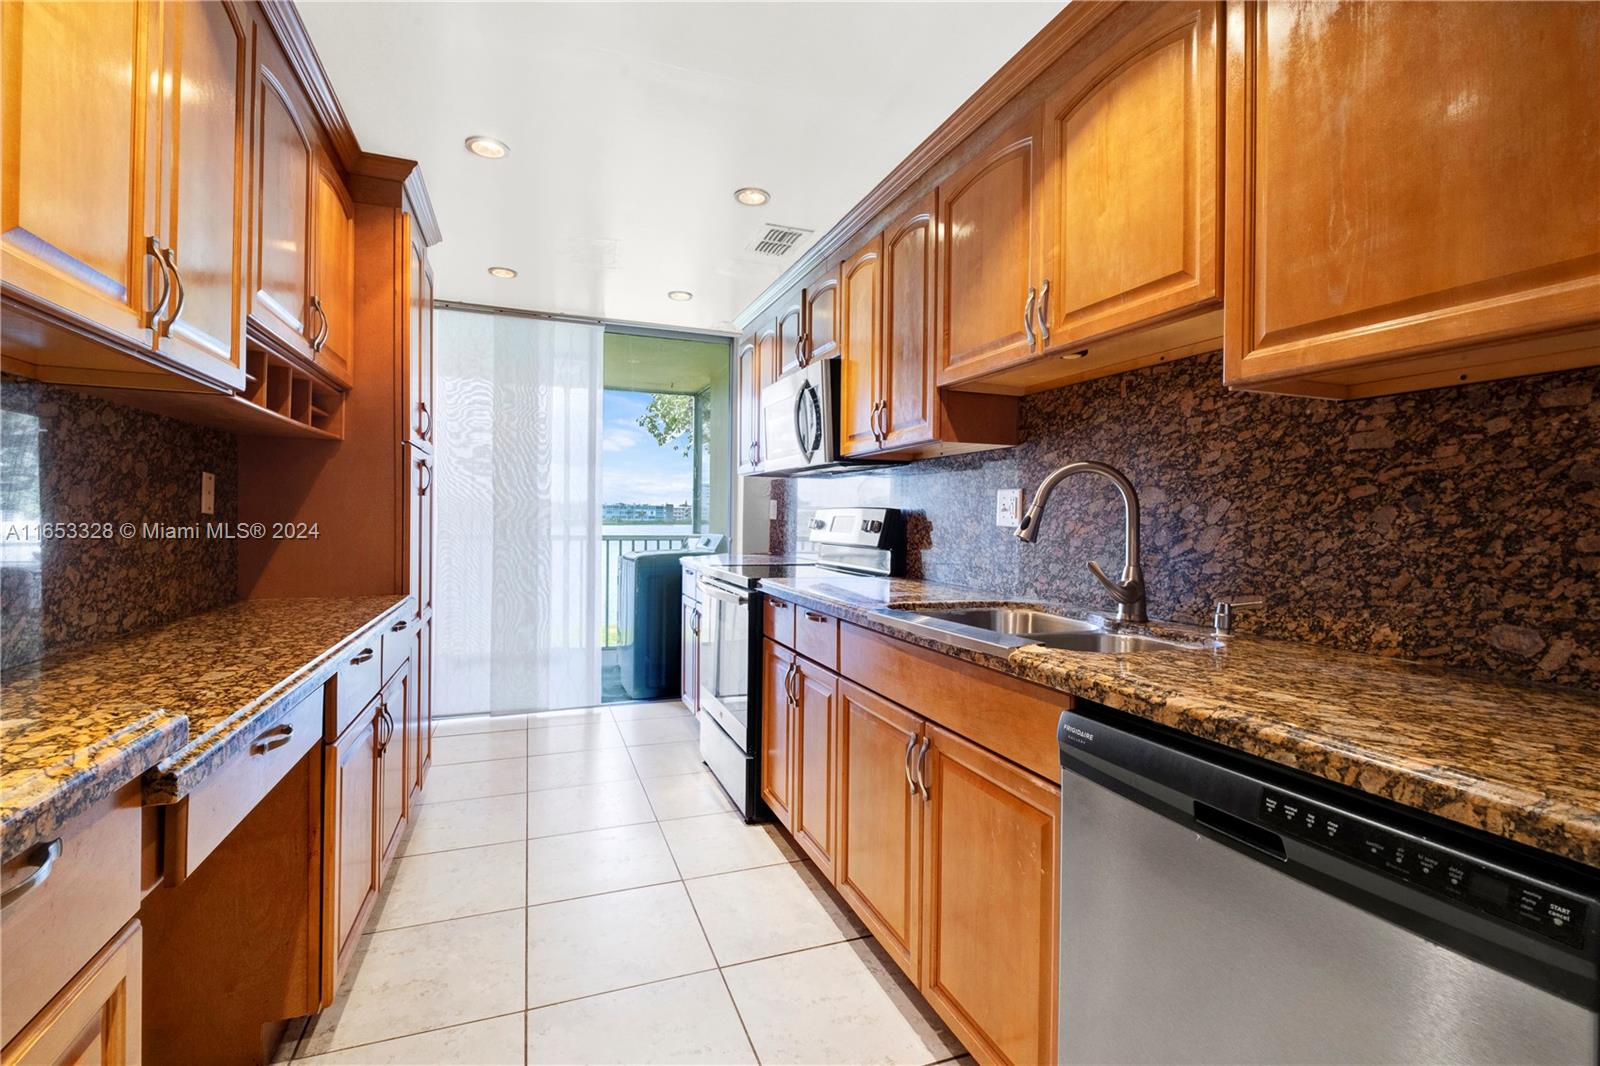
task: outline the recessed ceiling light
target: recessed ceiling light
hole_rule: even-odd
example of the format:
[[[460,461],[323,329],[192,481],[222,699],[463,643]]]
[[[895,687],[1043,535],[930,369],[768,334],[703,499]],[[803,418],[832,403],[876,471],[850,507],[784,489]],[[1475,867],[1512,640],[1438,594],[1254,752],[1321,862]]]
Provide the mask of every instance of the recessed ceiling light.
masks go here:
[[[466,139],[465,146],[469,152],[484,158],[497,159],[505,157],[509,152],[508,146],[499,140],[485,136],[471,136]]]
[[[745,187],[737,190],[734,195],[738,202],[747,206],[760,206],[769,202],[771,196],[766,190],[755,187]]]
[[[497,278],[508,279],[517,277],[518,273],[515,269],[503,266],[493,266],[488,268],[488,273]]]
[[[669,299],[680,302],[686,302],[693,299],[693,293],[683,290],[673,290],[666,293]]]

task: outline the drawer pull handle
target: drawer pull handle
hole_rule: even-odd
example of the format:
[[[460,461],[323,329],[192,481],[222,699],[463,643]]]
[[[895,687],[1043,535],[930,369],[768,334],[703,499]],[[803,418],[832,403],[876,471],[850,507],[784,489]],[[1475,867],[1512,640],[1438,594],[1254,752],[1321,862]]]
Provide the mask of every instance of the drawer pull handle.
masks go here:
[[[808,610],[804,612],[806,618],[810,621],[820,623],[827,621],[827,617],[817,613]]]
[[[293,734],[293,724],[285,723],[259,734],[252,743],[250,747],[251,754],[256,755],[264,754],[283,746],[291,741]]]
[[[361,665],[369,661],[373,658],[374,652],[373,648],[365,648],[350,660],[350,665]]]
[[[0,894],[0,909],[8,907],[28,893],[44,884],[51,874],[54,864],[63,853],[62,839],[58,838],[33,849],[38,856],[35,862],[35,868],[28,876]]]
[[[389,631],[392,632],[399,632],[405,630],[408,624],[408,620],[402,619],[392,624]]]

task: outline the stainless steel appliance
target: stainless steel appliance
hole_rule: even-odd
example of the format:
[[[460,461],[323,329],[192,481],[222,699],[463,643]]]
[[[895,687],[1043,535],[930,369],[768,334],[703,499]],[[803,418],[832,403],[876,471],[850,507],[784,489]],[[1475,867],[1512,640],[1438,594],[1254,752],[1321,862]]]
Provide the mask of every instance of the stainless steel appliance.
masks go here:
[[[759,800],[759,776],[763,597],[758,586],[763,578],[794,575],[893,576],[902,572],[904,536],[900,511],[887,508],[836,508],[819,510],[809,523],[808,539],[815,553],[815,563],[776,564],[762,563],[703,566],[700,581],[700,747],[703,760],[748,821],[761,821],[766,814]]]
[[[1060,1059],[1068,1063],[1596,1063],[1597,946],[1600,942],[1600,882],[1589,870],[1104,709],[1084,705],[1062,715],[1059,730],[1062,767]]]
[[[859,460],[840,456],[840,359],[814,360],[761,389],[761,474],[805,475],[890,464],[881,459]]]

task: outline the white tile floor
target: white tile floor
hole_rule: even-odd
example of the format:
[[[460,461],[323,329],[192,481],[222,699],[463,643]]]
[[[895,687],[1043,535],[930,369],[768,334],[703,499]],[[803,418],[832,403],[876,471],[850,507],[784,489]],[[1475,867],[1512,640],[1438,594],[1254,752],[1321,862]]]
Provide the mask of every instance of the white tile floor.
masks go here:
[[[675,701],[506,718],[439,721],[427,790],[334,1007],[301,1027],[279,1052],[279,1060],[323,1064],[656,1064],[929,1064],[957,1059],[963,1050],[838,898],[776,828],[745,826],[699,761],[694,719]]]

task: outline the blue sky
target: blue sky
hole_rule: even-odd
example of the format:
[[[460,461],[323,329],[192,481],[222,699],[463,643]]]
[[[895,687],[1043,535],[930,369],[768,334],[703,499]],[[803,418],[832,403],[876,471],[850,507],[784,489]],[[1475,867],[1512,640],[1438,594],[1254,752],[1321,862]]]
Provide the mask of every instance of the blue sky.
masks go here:
[[[602,503],[682,503],[692,500],[692,459],[670,447],[661,447],[638,423],[638,418],[648,405],[651,394],[607,389],[603,396],[601,445]]]

